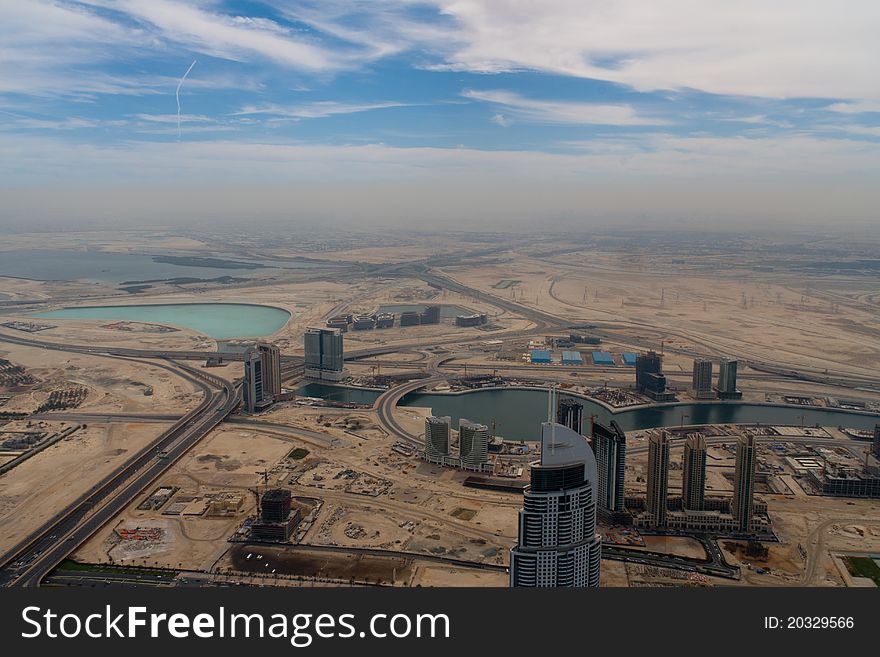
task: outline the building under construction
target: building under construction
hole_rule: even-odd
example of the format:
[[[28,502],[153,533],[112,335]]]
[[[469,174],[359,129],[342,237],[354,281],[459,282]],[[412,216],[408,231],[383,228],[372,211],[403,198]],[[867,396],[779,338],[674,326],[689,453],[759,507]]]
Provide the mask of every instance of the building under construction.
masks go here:
[[[653,351],[648,351],[647,353],[639,354],[636,359],[636,387],[639,392],[646,395],[655,401],[671,401],[675,399],[674,394],[667,391],[667,380],[662,371],[662,356]]]
[[[251,525],[251,536],[252,540],[271,541],[287,541],[301,520],[300,510],[292,508],[291,493],[288,489],[270,489],[263,494],[259,504],[259,516],[257,521]]]

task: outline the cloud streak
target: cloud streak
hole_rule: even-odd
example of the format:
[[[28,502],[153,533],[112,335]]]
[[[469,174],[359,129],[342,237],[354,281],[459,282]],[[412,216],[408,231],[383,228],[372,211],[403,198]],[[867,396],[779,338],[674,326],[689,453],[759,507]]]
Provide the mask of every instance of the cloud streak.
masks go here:
[[[622,104],[606,104],[586,102],[557,101],[526,98],[514,92],[506,90],[475,90],[471,89],[462,91],[462,96],[471,100],[479,101],[506,108],[508,112],[520,119],[541,123],[601,125],[659,125],[667,122],[662,120],[640,117],[631,106]]]

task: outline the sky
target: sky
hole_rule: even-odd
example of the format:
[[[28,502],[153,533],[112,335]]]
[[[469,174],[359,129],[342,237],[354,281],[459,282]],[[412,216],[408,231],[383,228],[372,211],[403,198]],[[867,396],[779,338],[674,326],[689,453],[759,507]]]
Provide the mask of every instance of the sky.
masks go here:
[[[880,190],[880,4],[873,0],[663,0],[348,0],[81,0],[0,0],[0,226],[90,224],[182,224],[325,221],[383,225],[532,228],[665,224],[727,226],[879,224]]]

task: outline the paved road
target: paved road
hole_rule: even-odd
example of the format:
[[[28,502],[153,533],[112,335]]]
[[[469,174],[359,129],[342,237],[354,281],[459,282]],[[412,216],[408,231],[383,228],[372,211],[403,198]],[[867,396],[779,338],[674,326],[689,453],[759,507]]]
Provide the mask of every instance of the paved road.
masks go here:
[[[115,422],[154,423],[162,423],[173,422],[182,418],[180,414],[119,413],[106,413],[63,411],[51,411],[42,413],[33,414],[28,416],[28,420],[43,420],[47,421],[108,423]]]
[[[2,558],[3,569],[0,573],[0,585],[37,586],[45,575],[80,545],[125,508],[177,460],[232,412],[240,402],[239,391],[234,384],[217,378],[186,365],[176,363],[182,374],[204,391],[204,398],[199,406],[186,414],[156,440],[137,454],[116,471],[94,486]],[[166,452],[166,458],[156,457],[161,452]]]
[[[740,573],[739,568],[727,565],[722,559],[720,564],[713,559],[709,560],[702,560],[680,556],[654,552],[648,552],[616,545],[602,544],[602,558],[606,559],[681,570],[730,579],[738,579]]]

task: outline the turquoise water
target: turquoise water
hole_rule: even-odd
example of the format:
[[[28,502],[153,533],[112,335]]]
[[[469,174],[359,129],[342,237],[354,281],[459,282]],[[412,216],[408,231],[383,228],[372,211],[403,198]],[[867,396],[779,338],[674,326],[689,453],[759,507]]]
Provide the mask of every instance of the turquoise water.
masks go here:
[[[266,306],[246,304],[218,303],[183,303],[179,304],[161,304],[114,306],[94,306],[74,307],[34,314],[34,317],[53,319],[94,319],[111,321],[124,320],[146,322],[188,328],[210,337],[220,339],[246,337],[265,337],[273,334],[284,326],[290,318],[290,313],[282,309]]]

